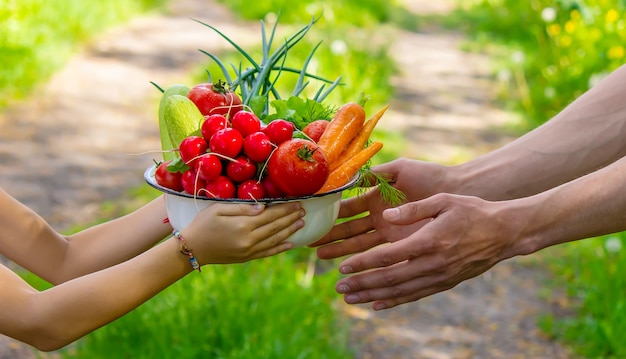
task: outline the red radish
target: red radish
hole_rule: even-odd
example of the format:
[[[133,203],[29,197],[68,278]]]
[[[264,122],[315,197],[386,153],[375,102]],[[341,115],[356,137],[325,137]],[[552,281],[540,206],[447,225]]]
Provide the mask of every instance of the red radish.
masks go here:
[[[198,157],[206,152],[208,148],[206,141],[202,137],[196,136],[190,136],[183,139],[179,147],[179,153],[181,158],[188,166],[193,167]]]
[[[203,180],[198,177],[197,172],[193,169],[189,169],[182,174],[181,183],[183,187],[185,192],[194,195],[204,195],[203,190],[206,185],[206,181]]]
[[[217,178],[222,172],[223,166],[220,158],[215,155],[208,154],[199,158],[196,163],[196,169],[199,177],[204,180],[211,181]]]
[[[228,177],[233,181],[237,183],[241,183],[252,178],[256,175],[257,169],[256,163],[251,160],[247,157],[243,155],[236,157],[234,161],[229,161],[226,167],[226,173]]]
[[[220,198],[225,199],[234,198],[236,193],[236,187],[234,183],[227,177],[223,175],[212,181],[207,182],[203,194],[208,197],[215,198]]]
[[[231,119],[231,126],[236,129],[241,133],[244,138],[250,134],[261,130],[261,122],[257,116],[253,112],[242,110],[233,115]]]
[[[242,150],[243,146],[243,138],[241,134],[238,130],[231,128],[226,128],[218,131],[212,136],[209,142],[209,147],[211,151],[222,155],[230,158],[234,158],[239,155]]]
[[[265,197],[265,190],[263,186],[258,180],[250,179],[240,184],[237,191],[237,197],[241,199],[248,199],[257,200]]]
[[[266,196],[266,198],[282,198],[286,197],[285,193],[275,184],[269,176],[265,176],[261,181],[262,184],[265,190]]]
[[[270,122],[267,126],[262,129],[263,132],[267,134],[271,141],[272,142],[277,145],[292,138],[293,137],[294,127],[293,123],[281,119],[277,119]]]
[[[204,117],[205,119],[201,126],[201,133],[203,138],[208,142],[209,142],[212,135],[216,132],[222,129],[229,127],[229,123],[225,116],[218,114],[210,115]]]
[[[243,145],[244,154],[248,156],[251,160],[258,163],[265,162],[270,155],[274,147],[268,136],[264,133],[260,131],[248,135],[244,140]]]

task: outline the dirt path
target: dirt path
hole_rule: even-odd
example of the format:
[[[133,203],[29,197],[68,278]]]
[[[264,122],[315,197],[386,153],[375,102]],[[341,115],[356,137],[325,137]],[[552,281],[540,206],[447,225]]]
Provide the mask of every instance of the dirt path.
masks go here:
[[[244,44],[258,39],[257,24],[235,25],[235,19],[220,6],[197,0],[174,0],[169,16],[140,18],[105,35],[77,56],[30,100],[12,107],[0,117],[0,162],[13,170],[0,176],[0,186],[34,209],[58,229],[92,220],[102,200],[122,198],[126,189],[141,184],[143,170],[154,156],[140,152],[159,148],[155,111],[158,94],[149,81],[165,84],[183,82],[190,69],[205,58],[196,49],[227,45],[211,32],[188,19],[192,17],[208,21]],[[544,274],[519,260],[503,263],[487,274],[462,284],[452,290],[397,309],[376,313],[363,306],[344,307],[356,325],[353,334],[355,345],[362,345],[357,358],[568,358],[566,350],[542,337],[534,324],[538,314],[550,311],[553,304],[539,299],[536,291]],[[397,99],[380,125],[406,133],[410,143],[404,155],[443,162],[476,156],[510,140],[496,129],[513,117],[491,106],[488,58],[459,51],[460,34],[429,31],[416,33],[399,32],[393,51],[405,73],[393,80],[398,92]],[[0,345],[0,358],[31,358],[35,356],[15,342],[6,338]],[[448,10],[447,2],[406,0],[407,6],[417,12]]]

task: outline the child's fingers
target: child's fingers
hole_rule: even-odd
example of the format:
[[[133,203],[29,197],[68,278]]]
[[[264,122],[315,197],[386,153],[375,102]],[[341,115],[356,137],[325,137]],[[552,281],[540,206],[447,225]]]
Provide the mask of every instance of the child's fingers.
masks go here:
[[[252,260],[272,256],[287,251],[293,247],[293,243],[284,241],[284,238],[283,241],[278,243],[278,244],[270,247],[266,249],[259,249],[256,253],[255,251],[249,259]]]
[[[228,216],[253,216],[257,215],[261,213],[265,210],[265,205],[262,203],[256,203],[252,204],[248,203],[238,203],[216,202],[208,207],[207,209],[214,210],[217,215]]]
[[[283,216],[274,218],[257,227],[251,231],[251,238],[260,239],[274,236],[291,227],[296,226],[292,233],[303,226],[304,223],[302,219],[306,212],[301,208],[297,210],[285,213]]]
[[[252,258],[260,258],[269,256],[289,250],[293,247],[293,243],[289,242],[285,242],[286,239],[298,230],[304,226],[304,222],[299,216],[297,220],[286,227],[284,227],[274,234],[265,237],[253,246],[251,252],[253,253]],[[263,229],[265,230],[274,231],[279,227],[268,224],[267,227],[274,227]]]
[[[293,243],[285,241],[287,238],[305,225],[302,219],[304,215],[304,210],[294,212],[290,213],[286,216],[277,219],[263,226],[256,229],[250,233],[250,241],[246,257],[246,261],[262,258],[275,255],[279,253],[287,251],[293,247]]]
[[[255,223],[258,227],[262,227],[268,224],[277,223],[281,218],[287,217],[302,210],[302,205],[298,202],[290,202],[288,203],[283,203],[270,206],[266,207],[262,213],[255,217],[256,222]],[[283,222],[278,222],[279,223],[285,223]]]
[[[224,203],[217,203],[212,206],[220,206],[215,209],[217,215],[226,216],[253,216],[256,218],[246,219],[246,220],[256,227],[259,227],[277,220],[278,219],[298,211],[302,208],[300,202],[290,202],[267,206],[262,203],[251,204],[245,203],[232,204]]]

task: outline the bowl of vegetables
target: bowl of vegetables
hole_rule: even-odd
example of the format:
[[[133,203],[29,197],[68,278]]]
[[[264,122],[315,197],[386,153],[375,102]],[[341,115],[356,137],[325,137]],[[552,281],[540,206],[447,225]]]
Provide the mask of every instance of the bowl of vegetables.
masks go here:
[[[145,181],[154,188],[164,193],[168,219],[174,229],[180,230],[189,225],[196,215],[202,210],[211,204],[223,202],[230,203],[252,203],[259,202],[270,206],[274,204],[298,201],[305,211],[304,222],[305,226],[290,236],[287,240],[293,243],[295,248],[305,246],[318,240],[330,231],[338,216],[340,201],[344,191],[353,187],[358,183],[360,176],[356,175],[345,185],[325,193],[299,197],[283,198],[261,198],[257,200],[236,198],[219,198],[200,195],[193,195],[189,193],[176,191],[158,184],[155,177],[157,166],[150,166],[144,173]]]
[[[294,201],[300,202],[305,211],[305,226],[288,239],[298,247],[315,242],[328,232],[337,219],[340,199],[346,190],[360,185],[360,180],[372,176],[361,176],[370,160],[382,147],[382,142],[370,141],[370,135],[387,106],[366,120],[363,98],[337,106],[326,103],[326,96],[340,83],[339,78],[333,81],[308,73],[307,68],[315,47],[301,69],[283,66],[288,51],[298,43],[313,25],[314,21],[281,43],[275,51],[271,52],[274,29],[270,35],[261,27],[265,57],[257,62],[239,46],[234,46],[252,66],[247,68],[232,65],[234,78],[217,56],[205,51],[223,72],[217,81],[211,80],[191,86],[176,84],[164,87],[154,84],[162,93],[159,108],[159,124],[163,158],[145,171],[144,176],[148,184],[165,193],[169,221],[175,229],[183,229],[205,207],[215,202],[246,203],[262,202],[269,205]],[[285,99],[281,94],[279,77],[287,75],[297,76],[296,84]],[[321,81],[323,86],[310,97],[304,90],[311,80]],[[233,45],[233,41],[208,24],[199,22],[215,31]]]

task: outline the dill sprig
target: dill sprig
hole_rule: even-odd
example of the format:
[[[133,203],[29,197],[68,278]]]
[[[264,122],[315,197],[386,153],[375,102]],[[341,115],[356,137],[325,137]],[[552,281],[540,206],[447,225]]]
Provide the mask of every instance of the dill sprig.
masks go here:
[[[370,166],[368,165],[362,168],[359,182],[357,185],[357,195],[363,195],[370,187],[377,187],[381,197],[384,202],[392,206],[400,205],[406,202],[406,194],[391,184],[391,180],[389,174],[380,173],[371,171]]]

